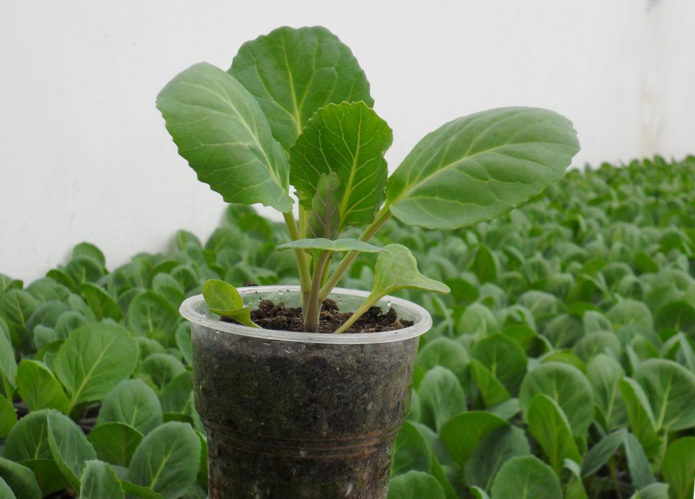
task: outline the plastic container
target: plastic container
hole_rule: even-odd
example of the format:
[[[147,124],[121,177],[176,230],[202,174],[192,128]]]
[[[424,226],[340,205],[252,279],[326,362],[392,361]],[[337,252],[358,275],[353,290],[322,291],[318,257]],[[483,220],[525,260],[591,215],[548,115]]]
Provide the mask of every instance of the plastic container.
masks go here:
[[[210,498],[386,498],[393,442],[408,411],[419,336],[431,329],[431,318],[425,309],[405,300],[385,296],[379,303],[382,308],[393,307],[401,318],[413,321],[412,327],[386,332],[359,334],[323,334],[256,329],[217,320],[218,316],[209,312],[201,295],[183,301],[179,311],[192,324],[195,402],[208,436],[209,494]],[[298,307],[299,295],[296,285],[239,288],[246,305],[253,309],[264,298]],[[336,288],[330,296],[342,310],[353,310],[368,296],[366,292]]]

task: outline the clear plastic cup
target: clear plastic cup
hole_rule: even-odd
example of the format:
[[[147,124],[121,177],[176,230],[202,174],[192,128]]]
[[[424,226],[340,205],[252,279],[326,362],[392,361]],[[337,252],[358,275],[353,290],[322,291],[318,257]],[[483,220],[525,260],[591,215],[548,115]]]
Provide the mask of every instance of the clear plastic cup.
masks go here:
[[[394,308],[400,318],[414,322],[412,326],[394,331],[359,334],[323,334],[257,329],[221,321],[208,310],[201,295],[183,301],[179,312],[192,324],[195,404],[208,435],[209,489],[210,498],[381,498],[386,496],[393,442],[408,411],[419,336],[431,329],[431,318],[425,309],[406,300],[386,296],[377,305],[383,308]],[[264,298],[298,307],[300,297],[298,286],[265,286],[238,289],[246,305],[253,309]],[[330,296],[343,311],[355,310],[367,296],[366,292],[336,288]]]

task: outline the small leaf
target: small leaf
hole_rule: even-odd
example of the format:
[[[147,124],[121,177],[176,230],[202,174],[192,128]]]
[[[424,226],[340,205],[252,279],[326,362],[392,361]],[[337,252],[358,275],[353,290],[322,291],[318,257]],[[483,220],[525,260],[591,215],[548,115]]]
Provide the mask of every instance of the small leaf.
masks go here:
[[[200,459],[200,441],[189,424],[176,422],[168,422],[155,429],[144,438],[133,455],[130,463],[128,476],[134,484],[143,486],[161,494],[166,497],[178,497],[182,495],[195,483]]]
[[[581,470],[581,474],[584,478],[590,476],[600,469],[615,453],[618,448],[624,443],[626,435],[626,429],[621,429],[605,436],[588,451],[582,464]]]
[[[632,484],[639,489],[645,487],[650,484],[655,482],[656,480],[652,472],[651,465],[645,454],[643,447],[635,436],[631,433],[626,433],[624,443],[629,473],[632,480]]]
[[[627,421],[627,415],[625,403],[620,393],[620,380],[624,377],[624,372],[619,363],[608,356],[604,354],[599,354],[590,360],[587,366],[587,377],[592,385],[597,405],[602,414],[607,426],[605,429],[609,431],[624,425]]]
[[[423,226],[432,229],[452,229],[494,218],[538,194],[551,184],[564,176],[566,168],[579,148],[575,132],[567,119],[553,112],[541,109],[516,107],[488,110],[454,120],[425,136],[413,149],[389,178],[387,196],[392,214],[406,224]]]
[[[167,128],[178,148],[179,153],[197,173],[199,179],[221,195],[226,202],[247,204],[262,203],[284,213],[289,211],[293,203],[288,193],[289,167],[285,151],[273,137],[268,122],[255,98],[233,76],[207,63],[199,63],[187,69],[175,77],[157,96],[157,108],[162,112]]]
[[[235,287],[228,283],[217,279],[209,279],[203,284],[202,291],[204,297],[210,311],[224,317],[231,318],[244,325],[251,327],[260,327],[251,321],[249,309],[244,307],[243,301]]]
[[[176,308],[172,306],[167,298],[154,291],[147,291],[136,295],[129,304],[126,316],[126,323],[130,329],[141,334],[157,340],[164,345],[172,347],[175,343],[174,334],[179,318]]]
[[[119,321],[122,317],[121,310],[117,302],[103,289],[95,284],[86,282],[81,285],[80,290],[81,294],[98,320],[109,318]]]
[[[462,386],[454,374],[446,368],[437,366],[427,372],[417,388],[420,404],[422,421],[435,431],[439,430],[443,424],[453,416],[467,410],[466,399]]]
[[[394,477],[389,483],[387,499],[445,499],[445,495],[441,486],[435,477],[427,473],[419,471],[408,471],[410,472]]]
[[[439,366],[447,368],[454,373],[462,384],[465,380],[467,368],[470,360],[467,349],[460,343],[447,337],[440,337],[428,342],[428,343],[418,351],[417,364],[426,371],[435,367]]]
[[[315,112],[326,104],[359,101],[371,105],[373,101],[369,93],[369,84],[363,71],[349,48],[327,29],[317,26],[299,28],[281,27],[242,45],[234,59],[229,72],[251,92],[258,101],[270,125],[274,137],[287,149],[293,144]]]
[[[127,467],[134,452],[144,436],[136,429],[124,423],[112,422],[97,425],[92,429],[87,438],[95,450],[98,458],[112,464],[123,466]]]
[[[67,413],[69,409],[69,401],[62,387],[48,367],[41,362],[27,359],[23,359],[18,366],[17,375],[17,389],[22,399],[31,411],[47,408],[53,408],[63,413]]]
[[[695,476],[695,437],[682,437],[670,443],[663,460],[661,468],[664,480],[669,484],[676,499],[691,499],[693,496],[693,487]]]
[[[340,231],[340,214],[339,207],[342,196],[342,183],[337,173],[333,171],[328,174],[321,174],[319,177],[315,194],[311,203],[311,211],[308,223],[308,233],[313,238],[319,238],[336,239]]]
[[[534,456],[520,456],[508,460],[497,473],[491,488],[491,498],[496,499],[517,499],[521,497],[540,499],[562,499],[562,493],[559,480],[557,476],[550,467]]]
[[[55,412],[51,412],[47,415],[48,429],[48,440],[52,457],[65,477],[75,489],[79,490],[81,476],[87,460],[96,459],[96,453],[80,428],[66,416]]]
[[[85,463],[84,473],[81,478],[80,487],[80,499],[102,499],[106,498],[113,499],[120,499],[125,498],[125,493],[117,476],[113,468],[106,463],[96,460],[90,460]]]
[[[472,357],[479,361],[488,368],[491,372],[505,387],[510,393],[516,393],[526,372],[527,356],[517,342],[501,334],[495,334],[477,341],[474,345],[471,353]]]
[[[487,409],[496,406],[510,399],[511,395],[501,383],[491,372],[491,371],[480,362],[473,358],[470,362],[471,371],[476,384],[483,398],[484,404]]]
[[[6,459],[0,458],[0,481],[4,481],[9,487],[9,489],[15,493],[19,499],[41,499],[43,495],[32,470],[18,463]],[[0,497],[4,497],[2,488],[0,488]]]
[[[312,206],[308,203],[315,197],[321,175],[335,172],[339,177],[342,187],[341,198],[339,202],[340,230],[351,225],[361,226],[370,223],[384,200],[388,170],[383,155],[392,142],[392,132],[386,123],[363,102],[344,102],[339,104],[329,104],[316,111],[290,151],[290,182],[297,188],[308,209]]]
[[[278,250],[289,249],[299,249],[338,252],[357,251],[361,252],[374,253],[382,252],[386,248],[381,248],[356,239],[343,238],[334,240],[322,238],[317,238],[313,239],[301,239],[288,242],[277,246]]]

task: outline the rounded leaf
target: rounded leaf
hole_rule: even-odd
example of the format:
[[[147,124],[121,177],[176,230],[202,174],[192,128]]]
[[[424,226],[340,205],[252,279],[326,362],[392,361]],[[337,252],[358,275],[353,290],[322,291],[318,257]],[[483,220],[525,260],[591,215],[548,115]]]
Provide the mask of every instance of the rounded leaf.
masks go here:
[[[557,476],[550,467],[534,456],[523,456],[513,458],[506,462],[496,475],[491,488],[491,499],[517,499],[521,497],[540,499],[562,499],[562,493],[559,480]]]

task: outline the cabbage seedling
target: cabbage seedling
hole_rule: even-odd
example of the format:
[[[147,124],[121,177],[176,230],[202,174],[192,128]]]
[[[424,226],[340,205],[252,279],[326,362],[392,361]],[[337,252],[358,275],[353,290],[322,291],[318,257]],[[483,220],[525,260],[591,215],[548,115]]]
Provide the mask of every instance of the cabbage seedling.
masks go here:
[[[281,212],[292,240],[279,248],[295,251],[300,283],[305,331],[317,331],[321,303],[339,281],[359,252],[377,252],[374,286],[367,300],[337,332],[342,332],[382,296],[408,286],[440,293],[449,292],[445,285],[422,276],[410,251],[402,246],[376,247],[367,243],[392,216],[406,224],[435,229],[455,229],[498,216],[542,192],[550,184],[562,178],[579,146],[571,121],[552,111],[524,106],[493,109],[452,120],[423,137],[389,177],[384,154],[392,142],[392,130],[374,110],[368,80],[349,48],[324,27],[282,28],[243,44],[227,72],[207,63],[199,63],[178,74],[158,95],[157,106],[179,151],[200,178],[229,203],[264,204]],[[218,282],[204,286],[204,296],[211,309],[233,313],[233,318],[254,325],[228,287]],[[359,227],[362,232],[358,239],[339,238],[347,227]],[[298,201],[297,219],[294,214],[290,185]],[[344,255],[333,270],[330,263],[336,253]]]

